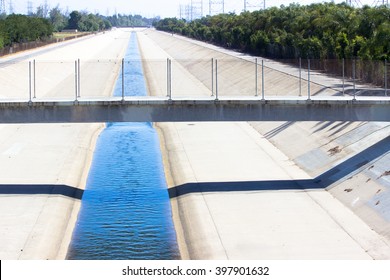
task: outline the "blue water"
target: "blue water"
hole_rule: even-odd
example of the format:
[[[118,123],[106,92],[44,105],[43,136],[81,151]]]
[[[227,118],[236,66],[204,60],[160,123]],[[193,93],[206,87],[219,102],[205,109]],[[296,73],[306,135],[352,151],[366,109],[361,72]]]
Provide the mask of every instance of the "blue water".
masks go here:
[[[179,259],[179,254],[176,242],[176,237],[171,217],[171,211],[160,151],[158,136],[150,123],[108,123],[106,128],[101,134],[97,142],[93,160],[82,201],[82,206],[68,253],[67,259],[107,260],[150,260]],[[146,90],[136,37],[133,32],[130,39],[128,49],[125,59],[125,85],[126,95],[146,95]],[[115,95],[121,96],[122,83],[120,78],[116,84]]]

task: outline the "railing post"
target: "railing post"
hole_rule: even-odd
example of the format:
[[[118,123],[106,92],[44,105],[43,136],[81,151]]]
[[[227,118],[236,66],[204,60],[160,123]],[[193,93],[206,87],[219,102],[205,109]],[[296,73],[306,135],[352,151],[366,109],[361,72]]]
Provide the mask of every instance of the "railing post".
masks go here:
[[[255,95],[257,98],[258,94],[258,60],[259,59],[255,58]]]
[[[387,71],[387,59],[385,59],[384,66],[384,71],[385,87],[385,96],[387,96],[388,86],[387,77],[388,79],[387,74],[388,74]]]
[[[34,82],[33,80],[34,88],[34,95],[33,97],[35,100],[36,96],[36,62],[34,58],[33,63],[33,70]]]
[[[81,97],[81,78],[80,63],[80,59],[78,59],[78,64],[77,62],[78,66],[78,97]]]
[[[124,75],[125,77],[124,72],[124,58],[122,58],[122,66],[121,64],[122,70],[122,78],[121,76],[122,84],[122,101],[124,101],[125,91],[125,84],[124,86],[125,81],[123,80],[125,79]]]
[[[214,58],[211,58],[211,87],[212,95],[210,96],[214,96]]]
[[[264,65],[264,60],[262,60],[262,100],[265,100],[265,80]]]
[[[353,64],[352,66],[353,70],[352,68],[353,72],[353,98],[355,101],[356,97],[356,80],[355,82],[356,76],[356,58],[353,58]]]
[[[345,60],[343,57],[342,62],[342,92],[344,96],[345,90]]]
[[[170,81],[170,76],[168,75],[170,75],[169,71],[170,73],[169,66],[169,58],[167,58],[167,64],[166,62],[167,68],[167,97],[169,97],[169,93],[170,83],[169,85]]]
[[[32,71],[31,67],[32,69],[31,61],[29,61],[29,101],[31,104],[32,100]]]
[[[302,60],[300,56],[299,61],[299,96],[302,96]]]
[[[169,99],[170,101],[172,98],[172,63],[171,59],[168,58],[167,61],[167,96]]]
[[[77,60],[75,60],[75,101],[79,100],[78,99],[78,75],[77,73],[78,69],[77,64]]]
[[[216,58],[215,63],[215,71],[216,87],[215,95],[216,97],[215,99],[217,102],[218,98],[218,61]]]
[[[310,59],[308,59],[308,100],[311,100],[311,95],[310,80],[310,69],[311,71],[310,66]]]

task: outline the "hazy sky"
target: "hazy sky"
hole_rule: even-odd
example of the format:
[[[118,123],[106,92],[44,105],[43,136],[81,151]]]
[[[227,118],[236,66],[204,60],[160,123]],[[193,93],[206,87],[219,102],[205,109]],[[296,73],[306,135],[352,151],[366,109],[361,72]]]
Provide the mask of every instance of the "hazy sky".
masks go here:
[[[46,0],[50,7],[54,7],[58,4],[62,9],[71,11],[74,10],[87,10],[93,13],[98,12],[103,15],[112,15],[116,12],[124,14],[140,14],[149,17],[160,15],[162,17],[175,17],[179,15],[179,8],[180,4],[189,4],[191,0],[168,0],[164,1],[152,0],[60,0]],[[45,0],[5,0],[7,11],[9,8],[11,2],[15,13],[26,13],[27,11],[28,1],[32,2],[33,11],[35,11],[37,6],[45,3]],[[314,0],[303,0],[299,1],[279,0],[266,0],[266,7],[274,6],[287,5],[294,2],[297,2],[303,5],[313,3],[330,2],[332,1]],[[234,12],[239,13],[243,10],[244,0],[225,0],[225,12],[236,11]],[[207,15],[209,11],[209,0],[203,0],[203,14]],[[382,2],[382,0],[357,0],[356,2],[371,5],[377,2]],[[263,3],[263,1],[253,0],[246,0],[249,6],[255,4]],[[341,3],[345,0],[335,0],[334,3]],[[202,0],[192,0],[194,3],[198,3]],[[214,0],[214,2],[222,2],[222,0]]]

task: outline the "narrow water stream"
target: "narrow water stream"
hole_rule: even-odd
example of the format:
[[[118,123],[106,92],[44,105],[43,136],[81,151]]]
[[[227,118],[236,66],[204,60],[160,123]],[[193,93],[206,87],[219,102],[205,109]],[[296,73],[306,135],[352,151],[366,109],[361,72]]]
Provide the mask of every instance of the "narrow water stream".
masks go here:
[[[77,224],[68,253],[68,259],[106,260],[150,260],[179,259],[179,255],[174,228],[171,218],[171,211],[162,162],[158,136],[151,123],[108,123],[106,128],[101,134],[98,139],[91,168],[82,201],[82,205]],[[125,60],[125,83],[126,95],[146,95],[146,90],[136,35],[132,32]],[[119,77],[114,95],[121,96],[122,83]]]

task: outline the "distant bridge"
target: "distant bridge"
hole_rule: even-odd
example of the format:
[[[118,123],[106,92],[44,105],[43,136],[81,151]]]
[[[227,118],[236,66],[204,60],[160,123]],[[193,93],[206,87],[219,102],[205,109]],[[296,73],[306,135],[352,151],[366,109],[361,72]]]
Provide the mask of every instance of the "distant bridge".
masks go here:
[[[384,97],[318,97],[310,99],[294,97],[275,97],[264,100],[257,98],[232,98],[214,99],[210,98],[180,99],[171,100],[166,98],[146,97],[127,97],[123,99],[113,97],[98,99],[82,99],[74,101],[63,100],[15,101],[0,101],[0,123],[85,123],[108,122],[200,122],[215,121],[219,122],[234,121],[374,121],[385,122],[390,121],[390,98]]]

